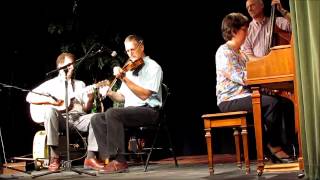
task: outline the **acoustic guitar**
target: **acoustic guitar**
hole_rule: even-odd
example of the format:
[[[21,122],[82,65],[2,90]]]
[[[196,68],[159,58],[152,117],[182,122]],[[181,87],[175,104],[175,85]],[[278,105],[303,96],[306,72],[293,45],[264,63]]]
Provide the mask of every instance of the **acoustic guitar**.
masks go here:
[[[104,80],[95,84],[87,86],[84,88],[78,91],[71,93],[68,94],[68,106],[65,105],[64,100],[58,100],[62,102],[58,105],[46,104],[30,104],[30,112],[32,120],[37,123],[41,123],[44,122],[44,117],[40,116],[42,113],[40,112],[44,110],[43,109],[44,106],[51,107],[59,111],[60,112],[64,112],[66,109],[67,106],[69,111],[73,106],[73,100],[74,98],[82,95],[82,94],[94,89],[105,86],[109,86],[110,85],[110,81],[108,80]],[[57,99],[59,99],[55,97],[51,97],[56,100]]]

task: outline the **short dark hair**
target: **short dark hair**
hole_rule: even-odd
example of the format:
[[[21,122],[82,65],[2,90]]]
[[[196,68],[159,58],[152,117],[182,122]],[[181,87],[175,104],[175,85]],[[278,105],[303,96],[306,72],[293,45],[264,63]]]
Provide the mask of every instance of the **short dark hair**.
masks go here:
[[[223,20],[221,26],[222,35],[224,39],[224,40],[228,41],[228,40],[232,39],[233,36],[241,27],[246,26],[248,27],[249,25],[249,20],[246,16],[241,13],[231,13],[227,15],[226,15]]]

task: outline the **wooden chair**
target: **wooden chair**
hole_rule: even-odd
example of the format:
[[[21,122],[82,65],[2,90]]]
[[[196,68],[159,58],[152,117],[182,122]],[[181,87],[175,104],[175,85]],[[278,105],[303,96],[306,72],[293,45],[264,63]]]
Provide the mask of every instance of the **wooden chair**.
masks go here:
[[[210,175],[214,175],[213,160],[212,141],[211,132],[211,128],[231,127],[234,129],[234,133],[236,149],[236,154],[237,164],[240,169],[242,166],[241,159],[240,142],[240,138],[238,129],[242,128],[241,129],[241,131],[243,146],[243,151],[245,164],[246,174],[249,174],[250,170],[250,164],[248,154],[247,126],[246,118],[247,112],[245,111],[238,111],[236,112],[219,113],[211,114],[207,114],[201,115],[204,121],[205,139],[206,137],[208,156],[208,163]]]

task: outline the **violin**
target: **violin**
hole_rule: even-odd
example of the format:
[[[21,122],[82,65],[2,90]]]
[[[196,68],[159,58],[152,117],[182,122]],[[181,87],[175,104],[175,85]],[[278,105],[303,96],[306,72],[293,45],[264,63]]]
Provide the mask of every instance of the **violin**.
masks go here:
[[[122,73],[126,73],[128,71],[133,71],[140,68],[144,65],[144,62],[142,58],[140,58],[135,61],[131,61],[133,60],[128,59],[124,66],[121,68],[124,72]],[[108,88],[108,92],[111,88],[112,89],[116,82],[118,78],[115,78],[110,85],[109,90]]]
[[[133,61],[129,59],[122,68],[123,71],[126,72],[132,70],[134,70],[140,67],[144,64],[144,62],[142,58],[140,58],[135,61]]]

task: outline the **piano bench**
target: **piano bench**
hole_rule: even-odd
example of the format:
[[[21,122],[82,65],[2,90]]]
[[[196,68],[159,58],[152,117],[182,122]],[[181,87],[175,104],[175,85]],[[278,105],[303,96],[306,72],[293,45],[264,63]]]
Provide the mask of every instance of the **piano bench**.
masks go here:
[[[234,131],[235,144],[236,148],[236,152],[237,166],[242,169],[240,146],[240,140],[239,131],[237,130],[241,129],[242,140],[243,146],[243,150],[245,165],[246,174],[249,174],[250,170],[250,164],[248,154],[247,126],[246,118],[247,112],[245,111],[238,111],[236,112],[217,113],[213,114],[206,114],[202,115],[202,119],[204,120],[204,124],[205,136],[207,145],[208,157],[208,163],[210,175],[214,175],[213,160],[212,141],[211,132],[211,128],[232,127]]]

